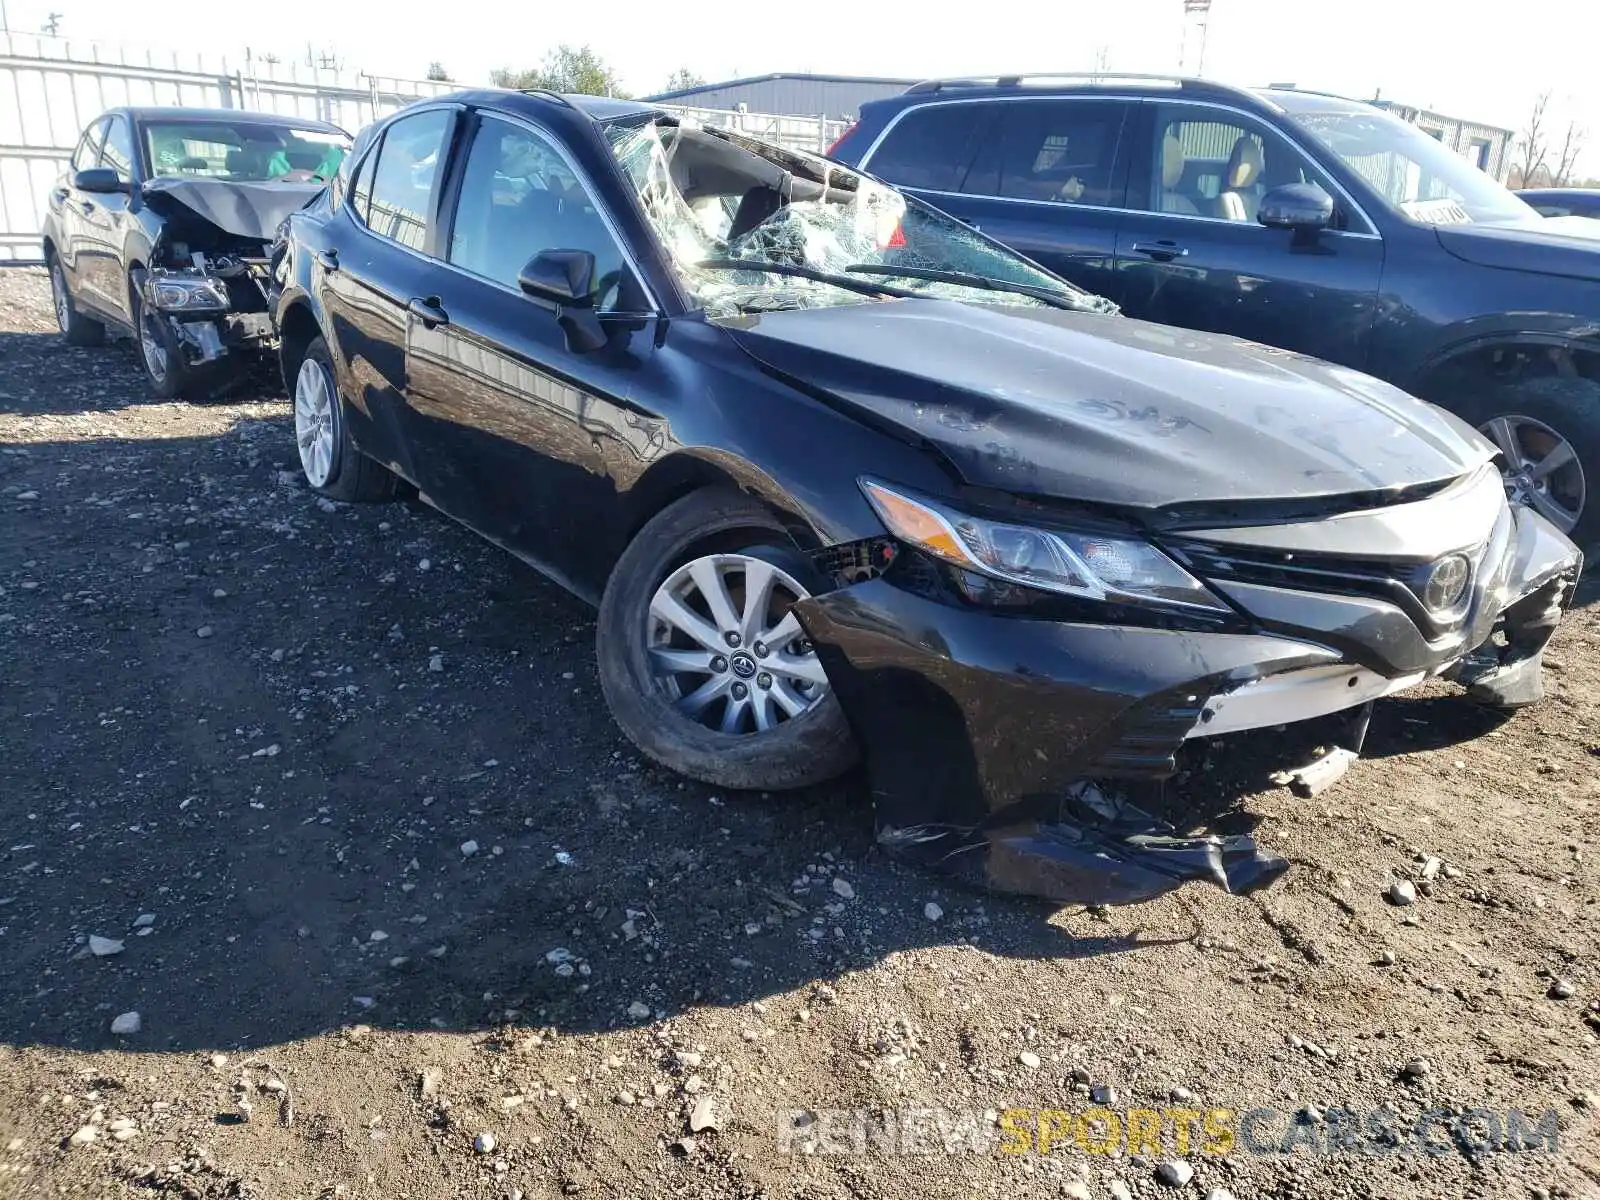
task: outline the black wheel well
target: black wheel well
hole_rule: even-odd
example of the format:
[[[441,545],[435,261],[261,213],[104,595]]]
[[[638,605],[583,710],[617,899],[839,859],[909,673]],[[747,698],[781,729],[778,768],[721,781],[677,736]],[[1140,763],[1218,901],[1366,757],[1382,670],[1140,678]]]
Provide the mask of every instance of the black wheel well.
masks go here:
[[[286,390],[293,395],[294,381],[308,347],[321,333],[321,329],[308,304],[301,299],[290,304],[280,319],[279,364]]]
[[[42,239],[43,251],[43,257],[46,265],[52,263],[59,253],[52,237],[46,236]]]
[[[739,492],[765,507],[783,526],[799,550],[810,552],[821,545],[808,525],[787,505],[777,503],[760,489],[742,485],[731,471],[723,466],[691,454],[679,454],[657,464],[629,490],[626,507],[626,523],[624,543],[631,542],[645,524],[664,509],[696,491],[719,489]]]
[[[1422,372],[1412,390],[1421,397],[1452,409],[1477,387],[1488,384],[1508,385],[1539,378],[1577,378],[1600,382],[1600,342],[1524,337],[1475,343],[1431,364]]]

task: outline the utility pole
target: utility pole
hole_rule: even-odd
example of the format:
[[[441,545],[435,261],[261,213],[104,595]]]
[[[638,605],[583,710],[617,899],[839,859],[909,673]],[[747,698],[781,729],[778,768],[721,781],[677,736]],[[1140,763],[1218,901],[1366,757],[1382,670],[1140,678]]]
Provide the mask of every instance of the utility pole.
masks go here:
[[[43,32],[52,37],[57,36],[58,31],[61,20],[64,14],[57,12],[50,12],[47,17],[42,26]]]
[[[1199,76],[1203,74],[1209,15],[1213,0],[1183,0],[1184,17],[1179,72],[1185,76]]]

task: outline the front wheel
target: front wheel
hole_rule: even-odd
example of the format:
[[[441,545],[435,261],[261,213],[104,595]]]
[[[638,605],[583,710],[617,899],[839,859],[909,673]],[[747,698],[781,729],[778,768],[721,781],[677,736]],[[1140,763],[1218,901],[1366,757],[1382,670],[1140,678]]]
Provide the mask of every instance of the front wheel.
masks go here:
[[[820,662],[793,609],[823,585],[770,512],[736,493],[702,490],[674,503],[645,525],[620,558],[603,596],[597,626],[597,652],[602,688],[617,723],[645,755],[682,774],[721,788],[786,791],[825,782],[849,769],[859,752]]]
[[[139,281],[130,277],[129,283],[132,315],[139,358],[152,391],[161,399],[203,400],[209,398],[214,381],[207,369],[191,367],[186,361],[181,343],[166,317],[147,308],[143,301]]]
[[[1501,449],[1509,498],[1539,512],[1583,549],[1600,541],[1600,383],[1580,378],[1551,377],[1529,380],[1497,390],[1481,402],[1476,416],[1480,430]]]

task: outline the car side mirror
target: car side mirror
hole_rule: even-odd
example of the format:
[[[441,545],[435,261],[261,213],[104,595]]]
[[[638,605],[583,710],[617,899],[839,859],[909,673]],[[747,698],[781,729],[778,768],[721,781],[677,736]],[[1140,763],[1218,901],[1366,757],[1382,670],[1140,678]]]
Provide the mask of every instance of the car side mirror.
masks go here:
[[[1258,222],[1267,227],[1292,230],[1298,234],[1313,234],[1330,226],[1334,212],[1334,200],[1321,187],[1313,183],[1297,182],[1275,187],[1262,196],[1258,208]]]
[[[98,194],[108,194],[129,191],[129,186],[122,181],[114,169],[103,167],[96,167],[77,171],[73,176],[72,185],[76,190]]]
[[[593,254],[584,250],[550,249],[536,254],[519,272],[519,284],[524,293],[534,299],[554,306],[557,323],[566,335],[568,349],[574,353],[586,353],[605,345],[608,338],[595,310],[593,292],[596,261]]]

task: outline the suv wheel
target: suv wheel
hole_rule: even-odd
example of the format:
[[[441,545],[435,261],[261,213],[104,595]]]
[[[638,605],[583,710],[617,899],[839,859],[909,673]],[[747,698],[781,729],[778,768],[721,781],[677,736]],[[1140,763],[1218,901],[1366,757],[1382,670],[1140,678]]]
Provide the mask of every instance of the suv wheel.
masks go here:
[[[384,502],[397,498],[401,480],[385,467],[360,452],[350,439],[326,341],[319,336],[308,345],[295,378],[293,401],[294,429],[297,449],[304,476],[314,491],[331,499],[349,502]]]
[[[147,309],[142,300],[140,279],[129,277],[129,290],[137,352],[151,389],[158,398],[200,400],[208,398],[212,382],[205,370],[191,367],[186,361],[182,347],[168,320],[160,314]]]
[[[1600,383],[1580,378],[1551,377],[1531,380],[1500,390],[1480,410],[1479,429],[1498,446],[1503,456],[1508,496],[1542,514],[1583,549],[1600,541]]]
[[[780,523],[765,508],[735,493],[703,490],[676,502],[643,527],[619,560],[603,596],[597,626],[597,652],[602,688],[617,723],[644,754],[683,775],[723,788],[783,791],[821,783],[844,773],[857,759],[857,748],[818,658],[792,609],[823,585],[805,558],[794,549]]]
[[[104,342],[106,332],[104,324],[80,313],[73,298],[62,267],[57,257],[53,253],[48,260],[53,302],[60,330],[68,344],[76,346],[98,346]]]

